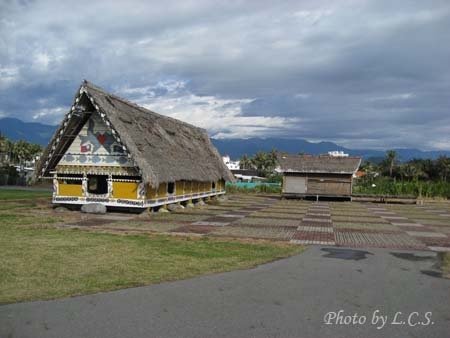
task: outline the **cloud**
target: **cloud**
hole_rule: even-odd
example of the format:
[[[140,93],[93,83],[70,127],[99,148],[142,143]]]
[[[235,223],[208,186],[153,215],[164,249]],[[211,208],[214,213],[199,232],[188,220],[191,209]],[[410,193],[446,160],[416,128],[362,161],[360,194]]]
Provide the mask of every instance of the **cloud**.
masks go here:
[[[14,85],[14,83],[18,82],[19,78],[18,79],[19,73],[19,68],[17,67],[12,66],[10,67],[0,67],[0,90],[2,90]]]
[[[56,124],[60,121],[62,116],[67,112],[70,106],[64,106],[66,107],[61,107],[43,108],[38,110],[33,116],[33,120],[37,120],[41,122],[52,124]]]
[[[375,101],[392,100],[406,100],[411,98],[415,96],[414,95],[413,93],[402,93],[400,94],[396,94],[378,97],[376,97],[370,98],[370,101]]]
[[[145,105],[151,109],[205,127],[215,137],[275,136],[337,141],[347,146],[387,148],[412,146],[427,149],[449,149],[450,135],[443,126],[448,125],[450,78],[450,45],[446,42],[450,33],[450,3],[444,0],[422,2],[375,0],[360,1],[344,0],[333,2],[319,0],[271,2],[149,1],[132,0],[128,2],[82,0],[70,3],[53,0],[2,2],[0,7],[0,110],[6,114],[24,119],[55,123],[62,117],[64,107],[68,107],[81,80],[85,78],[109,90]]]
[[[187,87],[187,83],[182,81],[160,81],[154,86],[149,86],[138,88],[134,88],[126,87],[119,90],[122,93],[129,96],[135,96],[135,102],[149,109],[160,113],[198,126],[207,129],[214,138],[228,138],[233,137],[248,138],[275,131],[281,132],[287,128],[293,123],[297,123],[298,119],[279,117],[253,116],[242,116],[242,105],[251,102],[251,99],[223,99],[213,96],[201,96],[191,93]]]

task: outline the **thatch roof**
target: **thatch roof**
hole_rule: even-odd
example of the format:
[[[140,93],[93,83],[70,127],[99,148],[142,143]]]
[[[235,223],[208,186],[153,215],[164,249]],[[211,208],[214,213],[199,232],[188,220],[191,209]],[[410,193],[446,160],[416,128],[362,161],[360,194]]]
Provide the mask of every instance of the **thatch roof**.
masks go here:
[[[172,118],[158,114],[107,92],[91,83],[84,81],[75,97],[74,105],[57,130],[45,151],[37,172],[42,176],[47,176],[56,165],[82,127],[89,118],[93,111],[97,111],[109,124],[118,141],[124,146],[141,173],[144,181],[155,188],[161,183],[179,180],[214,181],[221,179],[233,181],[233,176],[223,162],[217,150],[210,141],[206,130]]]
[[[297,155],[283,154],[278,156],[278,161],[280,165],[280,171],[286,173],[318,173],[341,174],[352,174],[356,172],[361,162],[361,157],[337,157],[326,155],[315,156],[309,155]]]

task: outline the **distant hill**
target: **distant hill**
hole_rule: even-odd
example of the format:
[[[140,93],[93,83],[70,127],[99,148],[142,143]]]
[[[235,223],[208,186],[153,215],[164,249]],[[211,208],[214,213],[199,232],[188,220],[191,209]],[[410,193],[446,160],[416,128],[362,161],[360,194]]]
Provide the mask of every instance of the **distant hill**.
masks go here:
[[[315,143],[300,139],[293,139],[271,138],[264,139],[258,138],[251,138],[249,139],[212,139],[213,144],[216,146],[221,154],[227,154],[233,159],[238,159],[244,154],[251,156],[260,150],[267,151],[274,149],[294,154],[301,153],[317,155],[322,154],[326,154],[330,151],[343,151],[353,156],[361,156],[365,159],[369,159],[374,162],[378,162],[385,157],[385,151],[366,149],[352,149],[340,146],[332,142],[321,142]],[[394,149],[397,153],[401,161],[407,161],[416,158],[423,158],[435,159],[442,155],[450,156],[450,151],[424,151],[416,149],[402,148],[404,149]]]
[[[45,146],[47,145],[55,130],[57,126],[53,126],[39,123],[29,122],[24,122],[18,119],[14,118],[2,118],[0,121],[0,133],[8,138],[13,141],[24,140],[33,143],[39,144]]]
[[[268,151],[275,149],[295,154],[299,153],[312,154],[316,155],[321,154],[325,154],[329,151],[343,151],[353,156],[363,156],[364,159],[369,159],[374,162],[380,161],[385,155],[385,151],[366,149],[351,149],[340,146],[332,142],[321,142],[315,143],[300,139],[268,138],[264,139],[260,138],[252,138],[248,139],[212,139],[213,143],[223,155],[227,154],[233,159],[238,159],[244,154],[251,156],[258,151]],[[0,121],[0,133],[14,141],[22,139],[27,141],[45,146],[47,145],[57,126],[31,122],[24,122],[15,118],[2,118]],[[415,158],[424,158],[435,159],[442,155],[450,156],[450,151],[424,151],[412,148],[394,149],[398,153],[400,160],[405,161]]]

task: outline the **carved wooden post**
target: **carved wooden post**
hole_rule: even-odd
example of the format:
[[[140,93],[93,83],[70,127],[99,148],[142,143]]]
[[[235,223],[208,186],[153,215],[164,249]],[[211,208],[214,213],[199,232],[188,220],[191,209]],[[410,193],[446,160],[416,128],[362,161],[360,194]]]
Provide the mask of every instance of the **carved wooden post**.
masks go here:
[[[113,196],[113,189],[112,174],[109,174],[108,177],[107,181],[108,187],[108,198],[112,198]]]
[[[146,184],[142,181],[140,181],[138,187],[138,199],[144,199],[146,195]]]
[[[82,195],[83,197],[87,197],[87,177],[85,173],[83,173],[82,184]]]
[[[57,173],[54,173],[53,176],[53,198],[55,198],[59,193],[59,186],[57,178]]]

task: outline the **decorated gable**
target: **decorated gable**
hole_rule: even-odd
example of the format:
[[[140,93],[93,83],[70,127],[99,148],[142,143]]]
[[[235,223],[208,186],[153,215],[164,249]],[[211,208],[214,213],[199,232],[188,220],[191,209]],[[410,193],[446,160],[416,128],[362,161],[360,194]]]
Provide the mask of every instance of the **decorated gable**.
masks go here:
[[[128,155],[121,144],[117,142],[109,129],[97,113],[93,113],[89,120],[85,124],[64,155],[59,162],[58,165],[106,166],[134,167]]]

